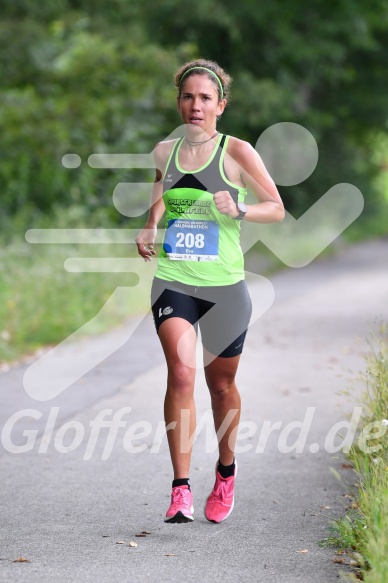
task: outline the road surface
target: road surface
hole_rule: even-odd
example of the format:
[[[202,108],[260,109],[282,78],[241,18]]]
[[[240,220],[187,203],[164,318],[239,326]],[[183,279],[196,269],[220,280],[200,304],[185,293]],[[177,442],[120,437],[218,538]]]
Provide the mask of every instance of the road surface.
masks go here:
[[[92,359],[108,346],[124,345],[58,396],[41,401],[26,393],[22,378],[32,361],[17,366],[0,376],[2,442],[0,460],[1,484],[1,519],[0,580],[8,583],[127,582],[206,582],[327,583],[338,581],[338,573],[345,568],[333,562],[334,550],[322,548],[316,544],[328,535],[328,519],[345,513],[349,485],[355,481],[351,470],[342,467],[343,457],[338,449],[347,430],[343,424],[356,414],[362,387],[358,377],[365,366],[366,339],[378,320],[388,314],[388,240],[378,240],[343,249],[336,256],[320,259],[301,269],[286,269],[270,277],[274,292],[274,303],[250,328],[237,379],[243,403],[234,512],[226,522],[217,525],[205,521],[202,506],[213,485],[216,456],[209,412],[210,402],[202,372],[198,370],[196,388],[197,418],[202,427],[194,446],[191,477],[196,519],[192,524],[165,525],[163,518],[169,503],[172,476],[167,445],[163,432],[163,401],[166,369],[150,315],[96,338],[81,340],[53,359],[46,371],[55,386],[55,376],[78,359]],[[259,306],[263,287],[257,277],[248,279],[254,305]],[[125,344],[121,340],[134,325],[138,326]],[[115,414],[117,435],[112,427]]]

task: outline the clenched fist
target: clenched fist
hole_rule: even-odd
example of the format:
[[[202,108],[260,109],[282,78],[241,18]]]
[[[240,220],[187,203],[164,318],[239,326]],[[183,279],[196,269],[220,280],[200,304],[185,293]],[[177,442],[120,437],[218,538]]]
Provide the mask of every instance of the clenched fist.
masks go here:
[[[219,191],[214,194],[213,198],[217,209],[220,213],[228,216],[232,218],[236,218],[239,214],[237,209],[236,204],[228,191]]]

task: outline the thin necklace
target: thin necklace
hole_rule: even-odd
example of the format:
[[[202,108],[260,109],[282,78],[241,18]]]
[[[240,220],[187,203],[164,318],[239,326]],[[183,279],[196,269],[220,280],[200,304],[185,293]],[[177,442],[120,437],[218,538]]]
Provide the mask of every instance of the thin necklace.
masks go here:
[[[198,142],[196,141],[190,141],[185,135],[185,139],[188,144],[192,146],[202,145],[203,144],[211,140],[216,137],[219,133],[220,132],[216,131],[213,136],[212,136],[206,140]]]

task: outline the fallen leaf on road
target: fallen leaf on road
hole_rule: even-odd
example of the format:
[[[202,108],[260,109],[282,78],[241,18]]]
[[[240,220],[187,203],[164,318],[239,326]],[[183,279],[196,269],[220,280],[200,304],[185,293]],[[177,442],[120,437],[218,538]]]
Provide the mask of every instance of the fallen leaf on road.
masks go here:
[[[329,506],[320,506],[320,509],[331,509],[331,507]]]
[[[20,557],[15,560],[12,562],[32,562],[28,559],[23,557]]]
[[[151,534],[151,532],[147,531],[141,531],[141,533],[134,535],[137,537],[146,537],[146,536]]]
[[[299,553],[304,554],[309,552],[308,549],[301,549],[303,550],[298,550],[295,552]]]
[[[128,546],[132,547],[136,547],[139,545],[135,542],[131,541],[128,543]]]

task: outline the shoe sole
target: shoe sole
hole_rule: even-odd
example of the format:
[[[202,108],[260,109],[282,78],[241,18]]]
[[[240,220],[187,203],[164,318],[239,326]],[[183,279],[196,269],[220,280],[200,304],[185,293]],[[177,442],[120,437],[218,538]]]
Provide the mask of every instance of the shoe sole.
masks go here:
[[[166,519],[165,520],[166,523],[187,523],[192,522],[194,521],[194,517],[190,516],[186,516],[180,511],[179,511],[172,517],[170,517]]]
[[[235,499],[233,494],[233,498],[231,507],[228,513],[223,519],[218,521],[211,519],[207,518],[206,513],[206,511],[207,499],[204,506],[204,514],[206,519],[210,522],[215,523],[213,524],[218,524],[224,521],[229,517],[233,510],[234,506]],[[235,477],[236,479],[238,466],[237,465],[237,459],[235,462],[235,470],[234,479]],[[216,464],[215,473],[217,473],[218,463],[218,461]]]

